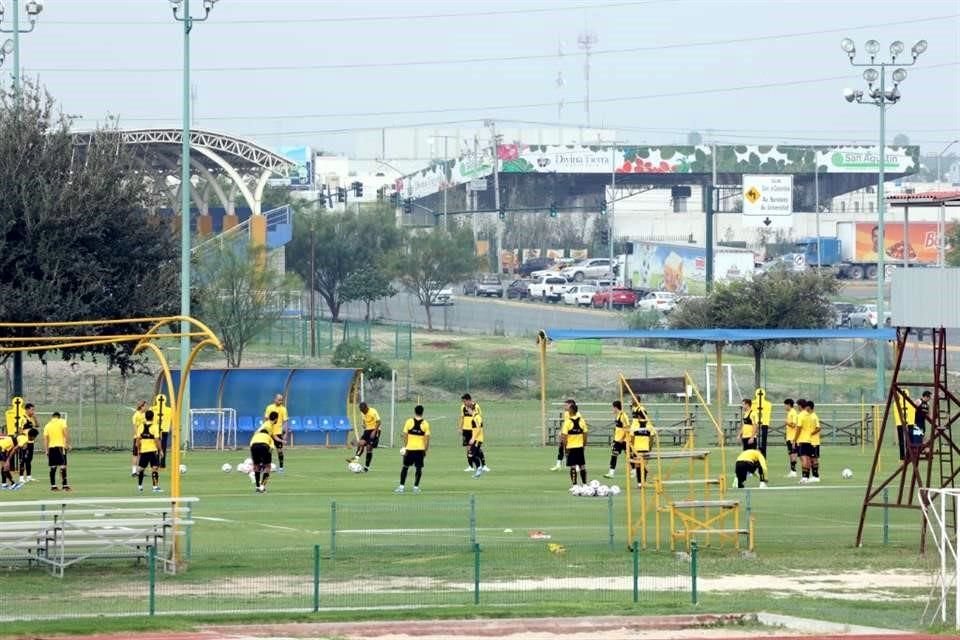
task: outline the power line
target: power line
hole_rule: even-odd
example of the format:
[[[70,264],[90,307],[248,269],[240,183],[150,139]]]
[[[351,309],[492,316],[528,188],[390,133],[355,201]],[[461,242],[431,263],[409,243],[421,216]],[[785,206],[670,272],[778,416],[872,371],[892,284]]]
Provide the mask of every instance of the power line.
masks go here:
[[[558,58],[557,53],[508,56],[434,59],[390,62],[372,62],[317,64],[299,64],[191,67],[192,73],[250,73],[265,72],[342,70],[376,68],[399,68],[532,61]],[[940,16],[932,16],[902,21],[868,24],[811,31],[795,32],[703,41],[671,43],[659,45],[591,50],[590,55],[613,55],[673,49],[708,47],[797,38],[909,24],[947,20],[960,17],[959,13]],[[131,74],[156,73],[182,73],[182,67],[131,68],[127,67],[98,67],[94,68],[72,67],[31,67],[26,70],[36,73],[84,73]]]
[[[355,111],[311,114],[267,114],[232,116],[208,116],[197,119],[205,121],[238,121],[272,119],[279,120],[296,120],[330,118],[369,117],[428,114],[485,112],[553,107],[554,102],[538,102],[534,103],[506,104],[463,107],[445,107],[420,109],[360,112]],[[797,80],[686,90],[641,95],[601,98],[592,98],[592,103],[612,103],[642,101],[665,98],[732,93],[823,83],[849,79],[851,74],[839,75]],[[960,66],[960,61],[947,62],[917,67],[914,71]],[[168,117],[135,117],[124,119],[130,121],[163,121]],[[584,100],[573,100],[569,104],[583,104]]]

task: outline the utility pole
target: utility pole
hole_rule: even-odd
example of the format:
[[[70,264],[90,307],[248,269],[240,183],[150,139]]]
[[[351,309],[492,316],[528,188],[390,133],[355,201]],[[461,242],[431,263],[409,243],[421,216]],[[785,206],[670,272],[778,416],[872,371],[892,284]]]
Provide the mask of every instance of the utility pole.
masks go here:
[[[496,273],[500,274],[502,270],[501,257],[505,221],[499,219],[499,214],[501,203],[501,197],[499,179],[498,138],[496,131],[495,120],[486,120],[483,125],[490,129],[490,141],[493,165],[492,169],[494,184],[494,208],[498,213],[498,217],[496,229],[496,242],[495,265]]]
[[[591,49],[598,41],[598,37],[593,32],[585,31],[578,38],[578,46],[585,51],[585,64],[584,68],[585,82],[585,111],[586,123],[588,127],[591,125],[590,110],[590,63]]]

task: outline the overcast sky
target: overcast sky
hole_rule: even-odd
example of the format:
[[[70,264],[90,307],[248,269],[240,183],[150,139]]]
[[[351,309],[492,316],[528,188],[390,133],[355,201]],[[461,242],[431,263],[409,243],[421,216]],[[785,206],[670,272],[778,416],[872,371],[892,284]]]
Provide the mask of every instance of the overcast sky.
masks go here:
[[[220,0],[206,22],[196,24],[192,34],[197,126],[255,139],[268,146],[306,144],[332,150],[347,137],[331,131],[431,123],[474,123],[486,117],[501,121],[585,124],[583,57],[577,38],[587,32],[594,34],[591,80],[591,124],[619,129],[631,141],[676,143],[690,130],[711,131],[716,141],[819,143],[875,140],[879,118],[875,108],[844,103],[843,87],[862,87],[861,69],[852,69],[838,43],[847,34],[857,42],[860,61],[865,40],[876,37],[884,47],[899,38],[909,47],[923,37],[930,45],[902,86],[903,100],[888,114],[889,137],[902,132],[933,154],[960,134],[960,3],[956,0],[638,0],[560,0],[414,1]],[[182,27],[173,21],[168,0],[47,0],[36,31],[22,37],[22,65],[27,76],[38,77],[68,113],[82,115],[77,128],[89,128],[108,114],[116,114],[124,127],[180,126]],[[195,14],[201,13],[202,0],[191,0]],[[10,0],[2,26],[10,27]],[[768,85],[750,90],[728,90],[752,85]]]

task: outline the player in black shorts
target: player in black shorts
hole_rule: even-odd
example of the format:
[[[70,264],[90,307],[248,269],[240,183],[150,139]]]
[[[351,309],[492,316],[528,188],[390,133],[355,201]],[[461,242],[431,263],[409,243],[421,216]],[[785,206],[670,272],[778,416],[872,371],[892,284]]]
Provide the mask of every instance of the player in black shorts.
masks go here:
[[[39,434],[39,426],[38,419],[35,414],[35,407],[33,403],[26,403],[25,408],[26,418],[21,428],[21,434],[26,437],[23,446],[18,447],[19,459],[19,479],[20,483],[32,482],[32,463],[34,455],[35,445],[35,441]]]
[[[612,478],[615,476],[618,458],[626,449],[626,440],[629,429],[629,423],[626,414],[623,410],[621,401],[617,400],[612,402],[612,406],[614,415],[614,434],[609,468],[608,473],[603,477]]]
[[[265,493],[267,482],[269,478],[272,464],[272,452],[275,448],[275,441],[270,424],[266,422],[252,435],[250,442],[250,450],[254,468],[256,493]],[[270,414],[275,416],[276,412]]]
[[[353,457],[346,460],[349,462],[354,462],[359,463],[361,453],[365,452],[365,461],[363,467],[364,472],[368,472],[372,461],[373,454],[373,450],[378,447],[381,431],[381,419],[377,410],[371,407],[365,402],[360,402],[359,407],[364,425],[364,430],[357,444],[357,448]]]
[[[151,408],[144,413],[144,420],[138,431],[136,442],[138,452],[137,475],[137,491],[142,493],[143,488],[144,470],[149,467],[151,471],[152,492],[160,493],[159,480],[159,470],[161,462],[161,429],[154,419],[154,413]]]

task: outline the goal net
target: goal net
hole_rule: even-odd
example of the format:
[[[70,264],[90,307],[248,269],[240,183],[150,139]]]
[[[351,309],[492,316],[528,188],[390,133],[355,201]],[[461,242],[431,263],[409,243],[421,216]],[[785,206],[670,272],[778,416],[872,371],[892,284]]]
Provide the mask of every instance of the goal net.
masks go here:
[[[930,623],[952,624],[960,631],[960,556],[958,556],[958,540],[957,533],[960,528],[960,489],[951,488],[947,489],[921,489],[920,503],[930,538],[929,545],[936,549],[938,563],[934,570],[934,583],[923,616],[923,622]]]
[[[202,408],[190,410],[190,448],[210,448],[218,450],[237,449],[237,424],[236,411],[231,408]]]

